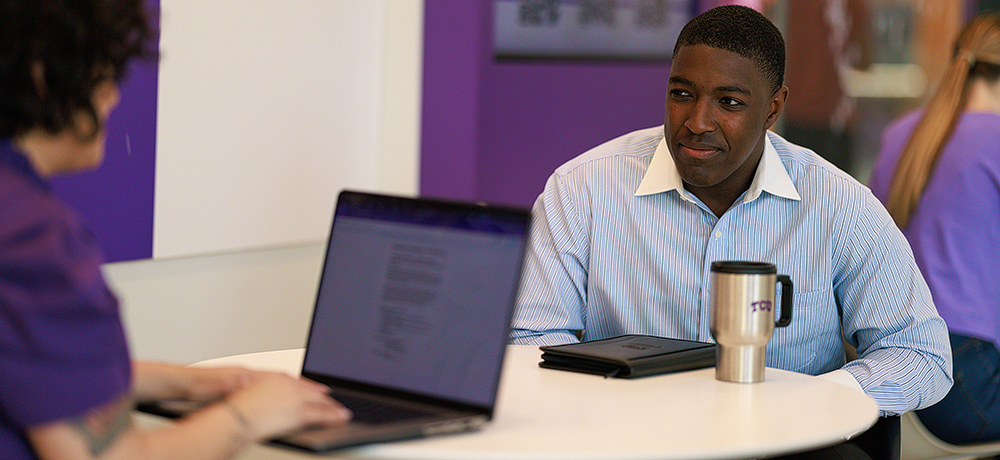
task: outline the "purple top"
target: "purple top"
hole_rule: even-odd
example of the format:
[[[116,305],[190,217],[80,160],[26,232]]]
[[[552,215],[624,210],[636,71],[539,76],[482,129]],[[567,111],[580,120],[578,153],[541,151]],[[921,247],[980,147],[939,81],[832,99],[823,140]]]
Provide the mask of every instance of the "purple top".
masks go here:
[[[84,228],[77,216],[54,195],[47,182],[37,175],[26,158],[14,149],[9,141],[0,139],[0,454],[5,459],[30,459],[35,457],[23,434],[25,427],[80,415],[125,394],[130,388],[130,363],[125,335],[119,316],[118,302],[105,283],[101,271],[102,256],[91,233]]]
[[[966,113],[961,116],[928,181],[926,189],[904,233],[911,245],[917,262],[931,290],[934,302],[951,332],[987,340],[1000,347],[1000,260],[996,257],[1000,243],[1000,114]],[[871,173],[870,186],[874,194],[885,204],[898,158],[909,135],[919,118],[920,112],[911,113],[891,124],[883,135],[882,148]]]

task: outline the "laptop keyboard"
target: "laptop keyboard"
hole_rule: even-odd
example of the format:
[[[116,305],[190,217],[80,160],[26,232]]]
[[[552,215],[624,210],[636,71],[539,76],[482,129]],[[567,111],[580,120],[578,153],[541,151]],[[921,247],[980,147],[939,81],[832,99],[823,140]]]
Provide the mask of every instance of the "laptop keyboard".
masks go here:
[[[432,412],[390,403],[369,398],[333,393],[332,397],[354,413],[353,421],[371,424],[375,424],[413,419],[434,414]]]

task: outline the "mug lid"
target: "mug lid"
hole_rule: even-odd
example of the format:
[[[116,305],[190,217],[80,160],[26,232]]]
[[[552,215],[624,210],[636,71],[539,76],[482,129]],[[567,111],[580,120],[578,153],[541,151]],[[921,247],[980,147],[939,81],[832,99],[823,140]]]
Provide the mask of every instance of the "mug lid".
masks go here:
[[[711,263],[711,270],[715,272],[741,274],[777,274],[776,266],[772,263],[748,261],[716,261]]]

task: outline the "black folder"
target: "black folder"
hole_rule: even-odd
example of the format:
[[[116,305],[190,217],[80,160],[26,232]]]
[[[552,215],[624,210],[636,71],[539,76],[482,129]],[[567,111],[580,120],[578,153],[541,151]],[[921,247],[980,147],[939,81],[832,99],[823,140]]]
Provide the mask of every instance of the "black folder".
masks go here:
[[[541,347],[543,361],[539,363],[539,367],[603,375],[609,377],[633,378],[708,367],[715,365],[715,355],[716,345],[713,343],[635,334],[578,343]]]

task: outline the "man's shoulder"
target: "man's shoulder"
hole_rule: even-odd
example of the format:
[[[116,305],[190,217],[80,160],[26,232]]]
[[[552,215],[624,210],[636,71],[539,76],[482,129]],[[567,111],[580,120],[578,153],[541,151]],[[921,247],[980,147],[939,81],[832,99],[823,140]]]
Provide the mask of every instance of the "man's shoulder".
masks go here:
[[[840,188],[854,190],[868,190],[865,186],[848,173],[840,169],[811,149],[793,143],[774,133],[769,131],[768,136],[790,178],[796,185],[796,189],[809,184],[821,183],[824,188]]]
[[[619,162],[631,159],[645,159],[651,158],[657,146],[664,137],[663,126],[659,126],[633,131],[610,140],[598,145],[566,162],[556,169],[555,174],[560,175],[570,174],[585,167],[599,164],[601,168],[614,168]]]

